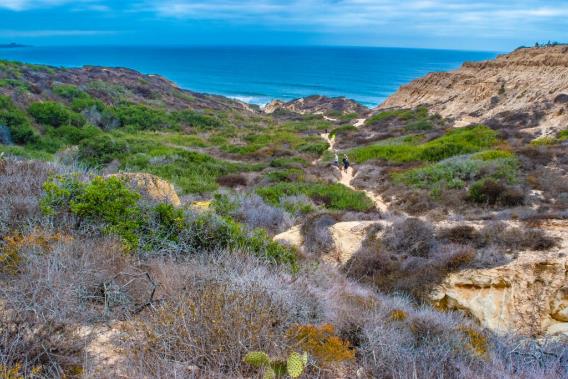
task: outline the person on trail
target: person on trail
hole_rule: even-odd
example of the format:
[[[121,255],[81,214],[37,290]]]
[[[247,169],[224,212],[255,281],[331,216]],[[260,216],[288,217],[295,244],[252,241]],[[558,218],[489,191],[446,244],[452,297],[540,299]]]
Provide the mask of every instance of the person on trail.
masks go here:
[[[337,151],[333,152],[335,153],[334,160],[334,165],[339,168],[340,167],[339,164],[339,157]]]
[[[350,166],[350,165],[347,155],[345,154],[342,161],[343,162],[344,170],[347,171]]]

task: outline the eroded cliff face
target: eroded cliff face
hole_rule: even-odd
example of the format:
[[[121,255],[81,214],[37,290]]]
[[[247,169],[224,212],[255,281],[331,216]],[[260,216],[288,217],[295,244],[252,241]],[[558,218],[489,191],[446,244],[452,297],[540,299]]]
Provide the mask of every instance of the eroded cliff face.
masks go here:
[[[554,335],[568,335],[568,259],[565,254],[546,255],[534,252],[528,252],[520,255],[518,259],[504,266],[494,268],[466,270],[450,274],[442,285],[433,293],[432,298],[437,305],[444,309],[462,310],[471,315],[486,327],[498,332],[512,332],[531,336]]]
[[[517,127],[536,136],[547,135],[565,127],[568,123],[568,46],[557,46],[553,47],[521,49],[509,54],[499,56],[494,60],[482,62],[466,63],[458,70],[446,73],[432,73],[401,88],[377,108],[381,110],[391,108],[413,108],[419,106],[428,106],[430,111],[455,120],[455,125],[459,127],[474,123],[483,123],[497,127]]]
[[[568,233],[568,222],[564,220],[549,220],[541,226],[548,234],[556,239],[558,243],[556,247],[549,251],[522,251],[506,265],[466,269],[449,274],[442,283],[435,288],[431,295],[432,303],[442,309],[462,311],[471,316],[483,326],[499,333],[512,332],[529,336],[568,336]],[[378,224],[382,226],[375,236],[380,239],[385,228],[392,224],[388,220],[340,222],[328,227],[333,240],[334,250],[321,257],[322,261],[342,268],[361,249],[370,227]],[[304,239],[300,227],[295,227],[289,231],[275,237],[275,240],[291,245],[303,250]],[[483,226],[483,222],[466,223],[478,229]],[[456,223],[443,222],[441,226],[447,227]],[[520,226],[518,222],[510,221],[511,226]]]

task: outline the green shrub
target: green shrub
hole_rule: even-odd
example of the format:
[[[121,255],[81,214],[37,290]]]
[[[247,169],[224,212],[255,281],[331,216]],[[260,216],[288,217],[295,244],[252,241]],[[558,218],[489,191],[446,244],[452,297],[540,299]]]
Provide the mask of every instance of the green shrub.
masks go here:
[[[270,163],[270,166],[276,168],[296,168],[301,167],[307,164],[306,160],[300,157],[287,157],[285,158],[277,158],[273,159]]]
[[[57,84],[52,87],[53,92],[59,96],[64,98],[67,100],[72,101],[76,99],[83,98],[90,98],[90,96],[84,92],[74,85],[61,84]]]
[[[165,111],[160,109],[151,108],[147,106],[139,104],[129,104],[127,105],[121,105],[115,109],[115,114],[120,121],[122,126],[136,130],[151,130],[174,129],[178,129],[179,127],[178,123]]]
[[[304,180],[305,175],[304,170],[296,168],[292,168],[288,169],[276,171],[272,171],[265,176],[272,182],[300,182]]]
[[[79,148],[79,159],[92,166],[98,166],[108,163],[127,152],[128,148],[127,144],[120,140],[112,137],[107,134],[101,134],[92,138],[83,139],[80,143]]]
[[[58,177],[44,183],[45,196],[42,200],[42,210],[47,214],[54,215],[63,211],[68,211],[77,216],[83,221],[104,225],[104,233],[118,235],[128,250],[136,249],[139,244],[138,232],[142,225],[142,211],[137,202],[141,195],[129,189],[119,178],[113,177],[107,178],[97,177],[87,184],[83,183],[72,177]]]
[[[216,117],[212,115],[205,114],[194,111],[188,110],[183,111],[175,112],[171,115],[176,121],[184,125],[200,130],[208,130],[222,128],[225,126],[223,122]]]
[[[450,131],[443,136],[425,143],[419,144],[419,137],[415,136],[410,136],[383,141],[378,144],[353,149],[350,153],[350,157],[354,162],[361,163],[371,159],[382,159],[396,162],[425,161],[436,162],[453,156],[474,153],[492,146],[497,142],[496,132],[482,125],[478,125],[470,127],[454,129]]]
[[[495,178],[505,180],[511,183],[516,183],[518,175],[518,162],[515,157],[501,158],[482,160],[474,156],[458,156],[433,164],[396,174],[393,177],[394,180],[413,187],[432,190],[444,187],[454,189],[459,189],[464,188],[467,184],[479,179],[481,176]],[[491,155],[497,157],[501,154],[489,154],[481,156],[488,159]]]
[[[0,125],[6,126],[10,131],[11,137],[14,142],[18,144],[24,144],[36,142],[39,138],[37,132],[32,128],[31,123],[26,113],[21,110],[14,105],[10,97],[0,95]]]
[[[469,199],[474,202],[488,205],[492,205],[500,204],[506,206],[513,206],[522,205],[524,202],[524,194],[518,189],[510,187],[503,183],[492,178],[485,178],[474,183],[469,190]]]
[[[408,131],[424,131],[433,129],[433,125],[431,121],[426,119],[420,119],[422,120],[417,120],[409,123],[405,125],[405,129]]]
[[[319,142],[315,143],[306,143],[299,146],[299,151],[305,153],[312,154],[318,156],[322,155],[323,153],[329,149],[329,144],[326,142]]]
[[[402,121],[420,121],[429,119],[428,109],[425,107],[419,107],[414,110],[410,109],[401,109],[397,110],[383,111],[371,117],[366,121],[366,125],[371,125],[376,124],[382,121],[393,119],[398,119]]]
[[[87,125],[80,127],[65,125],[58,128],[51,128],[47,130],[46,135],[56,138],[67,144],[77,145],[82,141],[86,139],[92,139],[104,133],[99,129],[93,126]]]
[[[28,111],[37,122],[41,124],[56,127],[67,125],[82,126],[86,122],[83,116],[71,111],[61,104],[56,102],[38,102],[32,104],[28,109]]]
[[[340,184],[310,183],[279,183],[272,186],[257,189],[257,193],[266,201],[276,206],[280,205],[280,199],[286,196],[303,195],[307,196],[317,203],[323,203],[327,208],[337,210],[367,211],[373,208],[373,203],[364,193],[360,192],[354,191]]]
[[[502,150],[487,150],[489,151],[485,151],[477,153],[472,156],[473,159],[476,159],[486,161],[494,160],[499,159],[505,159],[514,158],[515,154],[510,151]]]
[[[333,129],[330,133],[330,137],[339,136],[347,134],[352,131],[356,131],[358,130],[355,126],[349,125],[345,125],[347,126],[343,126]]]

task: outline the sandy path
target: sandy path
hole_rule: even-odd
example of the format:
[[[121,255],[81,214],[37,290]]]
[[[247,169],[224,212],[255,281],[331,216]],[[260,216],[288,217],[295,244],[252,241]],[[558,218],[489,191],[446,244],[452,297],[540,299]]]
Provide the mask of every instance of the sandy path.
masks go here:
[[[339,182],[345,186],[356,191],[363,192],[371,199],[377,208],[383,213],[388,211],[388,207],[380,195],[367,190],[363,190],[361,191],[355,188],[350,184],[355,177],[352,166],[346,170],[340,170],[340,177]],[[331,137],[329,133],[324,133],[320,135],[329,145],[328,151],[335,151],[335,136]],[[361,121],[364,125],[365,118],[357,121]]]

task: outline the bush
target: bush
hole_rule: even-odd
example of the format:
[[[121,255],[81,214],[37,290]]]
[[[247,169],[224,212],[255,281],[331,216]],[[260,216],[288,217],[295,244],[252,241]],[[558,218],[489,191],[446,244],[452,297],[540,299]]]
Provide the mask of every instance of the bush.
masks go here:
[[[337,216],[331,214],[323,213],[310,216],[304,221],[301,228],[301,232],[304,239],[304,247],[308,252],[320,255],[327,253],[331,253],[335,247],[335,243],[332,235],[330,229],[331,226],[337,223]]]
[[[136,202],[141,198],[140,194],[132,191],[117,177],[101,178],[96,176],[90,184],[84,184],[72,178],[60,177],[44,183],[45,196],[42,201],[42,208],[45,213],[53,215],[68,207],[70,212],[82,220],[96,224],[100,223],[104,225],[104,232],[120,236],[128,250],[136,249],[139,244],[138,230],[142,225],[142,211]]]
[[[35,130],[32,128],[31,123],[27,115],[13,104],[12,100],[9,97],[0,95],[0,124],[9,128],[11,140],[18,144],[23,144],[32,143],[38,141],[38,136]]]
[[[204,114],[195,111],[187,110],[175,112],[171,115],[174,119],[184,125],[200,130],[209,130],[222,128],[226,125],[223,122],[213,115]]]
[[[518,179],[518,162],[514,157],[489,159],[494,154],[490,154],[479,157],[461,156],[453,157],[437,163],[395,174],[393,177],[394,180],[413,187],[432,190],[438,190],[442,188],[457,189],[462,189],[469,183],[473,182],[482,176],[488,178],[497,178],[505,180],[510,183],[515,183]]]
[[[469,190],[469,199],[477,203],[489,205],[494,206],[492,205],[500,204],[504,206],[512,206],[523,205],[525,196],[523,192],[519,189],[514,188],[492,179],[484,179],[474,183]]]
[[[62,84],[57,84],[52,87],[53,92],[59,96],[63,97],[67,100],[72,101],[76,99],[81,99],[90,98],[90,96],[74,85]]]
[[[327,364],[352,360],[355,358],[355,350],[351,348],[350,343],[342,339],[336,335],[334,326],[328,323],[320,326],[314,325],[299,325],[291,327],[288,331],[288,336],[298,345],[300,349],[307,352],[322,364]]]
[[[267,187],[259,188],[256,192],[269,203],[274,205],[278,205],[283,197],[287,196],[306,195],[316,203],[324,204],[328,209],[341,210],[366,211],[370,210],[374,207],[372,202],[364,193],[355,191],[340,184],[329,184],[309,182],[303,183],[280,183]]]
[[[47,130],[47,136],[60,140],[67,144],[77,145],[84,140],[91,140],[97,137],[102,134],[101,130],[93,126],[87,125],[80,127],[66,125],[56,128],[51,128]]]
[[[61,104],[56,102],[39,102],[31,104],[28,111],[38,123],[54,127],[59,127],[65,125],[81,126],[85,124],[85,119],[81,115],[71,111]]]
[[[155,130],[172,129],[176,130],[180,127],[175,120],[165,111],[160,109],[151,108],[147,106],[139,104],[131,104],[127,105],[122,105],[116,108],[115,111],[116,116],[120,121],[122,126],[136,130]]]
[[[79,146],[79,159],[92,166],[97,166],[106,164],[127,152],[128,147],[126,143],[118,139],[112,137],[106,134],[103,134],[81,140]]]
[[[496,136],[496,132],[482,125],[463,128],[453,129],[441,137],[425,143],[418,144],[419,138],[411,136],[384,141],[378,144],[356,148],[350,152],[350,156],[354,162],[361,163],[373,159],[382,159],[397,162],[421,161],[436,162],[453,156],[474,153],[492,146],[497,142]]]
[[[243,186],[243,187],[247,186],[247,178],[242,174],[230,174],[228,175],[222,176],[217,179],[217,183],[222,186],[226,187],[235,188],[233,187]]]
[[[428,257],[435,243],[434,232],[431,226],[419,219],[413,218],[408,218],[403,221],[395,223],[386,230],[383,239],[383,246],[390,251],[394,252],[407,254],[418,257]]]

